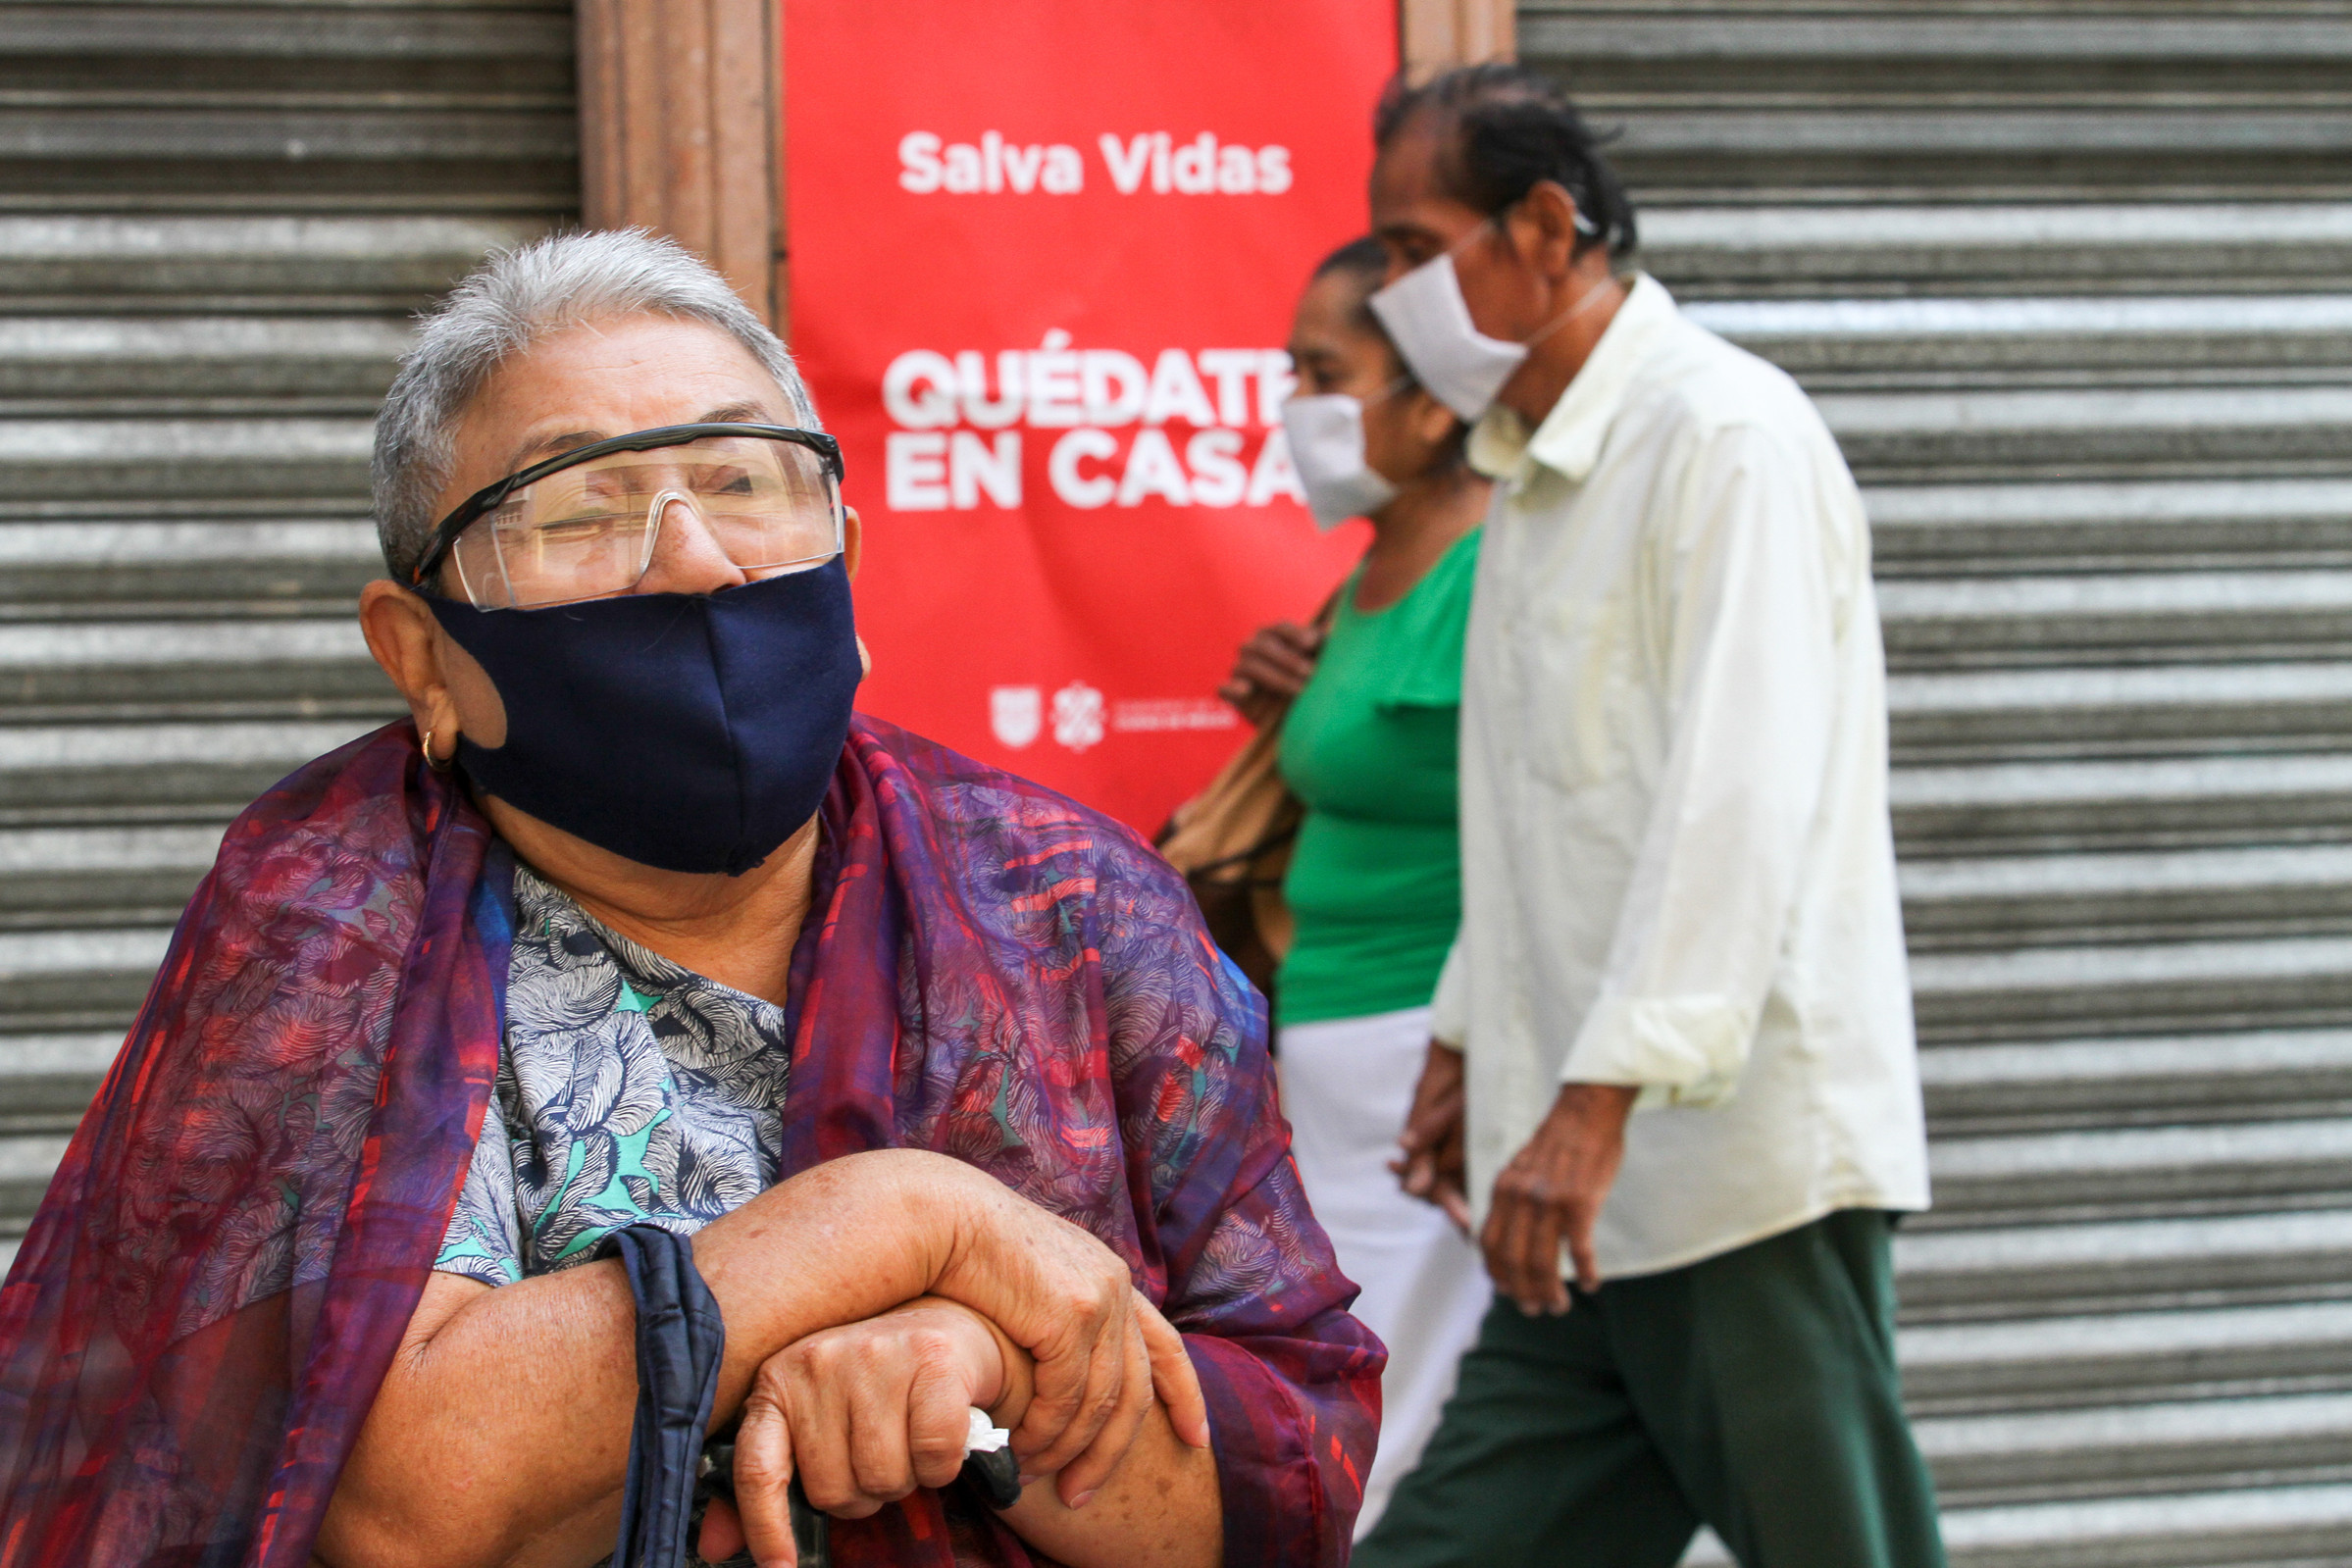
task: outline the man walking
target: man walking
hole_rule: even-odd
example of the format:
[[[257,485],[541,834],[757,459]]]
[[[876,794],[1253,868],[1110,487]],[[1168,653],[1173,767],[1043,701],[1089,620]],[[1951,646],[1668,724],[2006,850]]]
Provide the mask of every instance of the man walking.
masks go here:
[[[1636,238],[1632,209],[1571,104],[1533,73],[1490,65],[1391,93],[1379,116],[1372,222],[1392,264],[1375,308],[1421,383],[1475,426],[1470,459],[1498,480],[1468,633],[1460,745],[1464,922],[1435,1000],[1434,1041],[1404,1141],[1406,1187],[1474,1219],[1498,1295],[1427,1453],[1355,1560],[1360,1568],[1669,1567],[1704,1521],[1748,1568],[1941,1568],[1934,1495],[1901,1407],[1893,1350],[1892,1212],[1926,1206],[1924,1140],[1887,804],[1883,659],[1860,495],[1821,418],[1787,376],[1686,321],[1657,281],[1620,268]]]

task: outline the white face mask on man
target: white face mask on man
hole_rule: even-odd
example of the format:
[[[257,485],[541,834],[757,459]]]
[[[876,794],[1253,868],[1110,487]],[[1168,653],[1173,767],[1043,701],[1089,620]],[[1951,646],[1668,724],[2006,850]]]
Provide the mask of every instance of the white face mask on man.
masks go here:
[[[1281,417],[1293,464],[1305,490],[1308,508],[1318,528],[1326,531],[1353,518],[1378,511],[1397,495],[1396,485],[1367,464],[1361,400],[1345,392],[1292,397],[1282,405]],[[1386,398],[1396,386],[1376,395]]]
[[[1467,423],[1476,421],[1494,404],[1501,390],[1527,358],[1531,348],[1589,306],[1607,297],[1607,290],[1594,289],[1525,342],[1497,339],[1478,331],[1459,286],[1452,253],[1485,230],[1485,223],[1454,246],[1372,294],[1368,303],[1417,380],[1439,401]],[[1579,232],[1597,236],[1598,231],[1580,212],[1573,220]]]

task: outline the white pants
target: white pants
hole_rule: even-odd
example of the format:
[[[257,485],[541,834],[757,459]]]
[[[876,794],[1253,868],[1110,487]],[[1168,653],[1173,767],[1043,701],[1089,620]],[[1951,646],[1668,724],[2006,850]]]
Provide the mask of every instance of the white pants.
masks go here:
[[[1404,1193],[1389,1169],[1429,1043],[1429,1010],[1424,1008],[1286,1027],[1280,1031],[1278,1063],[1283,1108],[1293,1128],[1293,1146],[1307,1199],[1333,1243],[1341,1270],[1362,1290],[1352,1311],[1385,1341],[1391,1354],[1382,1384],[1384,1421],[1355,1534],[1360,1540],[1380,1515],[1396,1484],[1414,1467],[1454,1388],[1458,1359],[1474,1339],[1494,1293],[1477,1252],[1438,1208]]]

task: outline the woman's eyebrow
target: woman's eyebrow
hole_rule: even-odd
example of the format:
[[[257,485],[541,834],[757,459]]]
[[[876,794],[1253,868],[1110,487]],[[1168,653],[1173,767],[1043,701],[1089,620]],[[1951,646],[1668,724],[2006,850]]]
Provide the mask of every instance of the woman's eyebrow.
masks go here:
[[[551,456],[605,438],[604,432],[590,430],[560,432],[541,437],[511,453],[505,465],[508,473],[518,472],[537,458]]]
[[[538,458],[552,456],[606,438],[606,431],[585,430],[555,433],[537,439],[512,453],[506,464],[508,473],[517,472]],[[756,402],[742,401],[720,406],[701,415],[694,423],[709,424],[751,423],[774,423],[773,418],[765,407]]]

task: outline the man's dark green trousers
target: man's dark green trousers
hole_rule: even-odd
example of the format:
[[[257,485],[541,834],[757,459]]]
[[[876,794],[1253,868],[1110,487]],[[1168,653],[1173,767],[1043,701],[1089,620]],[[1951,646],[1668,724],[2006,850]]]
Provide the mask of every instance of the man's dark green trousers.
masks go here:
[[[1713,1527],[1744,1568],[1944,1568],[1933,1490],[1902,1410],[1894,1351],[1889,1217],[1852,1209],[1681,1269],[1606,1284],[1559,1317],[1530,1318],[1499,1296],[1418,1468],[1401,1484],[1374,1532],[1354,1553],[1357,1568],[1672,1568],[1702,1523]]]

